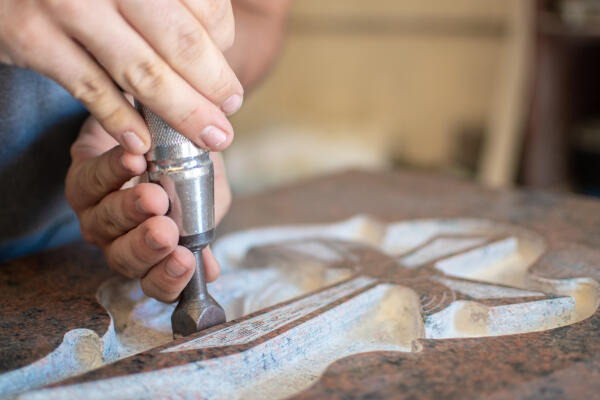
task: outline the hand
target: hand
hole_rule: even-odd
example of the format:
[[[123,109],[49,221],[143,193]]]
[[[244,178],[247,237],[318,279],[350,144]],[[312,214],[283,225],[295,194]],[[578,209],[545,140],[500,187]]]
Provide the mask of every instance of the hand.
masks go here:
[[[235,112],[242,104],[243,88],[222,53],[232,45],[234,37],[234,21],[230,0],[3,0],[0,4],[0,61],[35,70],[53,79],[63,86],[93,114],[105,130],[131,154],[144,154],[150,146],[149,133],[142,119],[125,97],[117,85],[134,96],[198,146],[215,151],[227,148],[233,137],[233,129],[225,116]]]
[[[118,273],[131,278],[141,278],[142,289],[146,295],[165,302],[175,301],[195,271],[195,259],[191,252],[178,244],[179,233],[176,224],[166,214],[168,207],[168,198],[166,193],[159,185],[152,183],[125,184],[146,170],[145,156],[128,153],[106,132],[94,118],[90,117],[83,126],[71,149],[72,162],[66,178],[66,198],[78,215],[84,240],[99,246],[103,251],[109,266]],[[217,223],[223,218],[230,204],[231,196],[220,154],[211,153],[215,171],[215,216]],[[207,280],[212,281],[218,277],[221,268],[209,249],[203,251]]]

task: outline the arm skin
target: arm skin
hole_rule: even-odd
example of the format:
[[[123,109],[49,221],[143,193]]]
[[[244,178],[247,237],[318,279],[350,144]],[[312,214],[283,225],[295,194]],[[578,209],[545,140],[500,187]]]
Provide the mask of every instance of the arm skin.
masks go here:
[[[276,60],[284,37],[284,29],[291,0],[232,0],[236,32],[233,46],[225,53],[227,60],[247,92],[263,78]]]

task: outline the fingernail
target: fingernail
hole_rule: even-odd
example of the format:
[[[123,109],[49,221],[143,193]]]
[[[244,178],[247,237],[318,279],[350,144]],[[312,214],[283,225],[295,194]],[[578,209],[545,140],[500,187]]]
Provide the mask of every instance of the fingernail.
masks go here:
[[[242,96],[238,95],[239,94],[235,94],[231,96],[222,104],[222,111],[228,116],[233,114],[239,110],[241,108],[243,100]]]
[[[145,146],[143,141],[133,132],[126,132],[122,135],[122,139],[125,145],[128,150],[133,152],[140,153],[145,150]]]
[[[167,261],[166,266],[166,271],[168,275],[174,278],[180,277],[181,276],[185,273],[187,269],[176,261],[173,257]]]
[[[146,244],[152,249],[155,250],[160,250],[166,247],[166,246],[158,242],[153,235],[151,231],[148,231],[145,237]]]
[[[226,142],[227,138],[226,134],[220,129],[212,125],[208,125],[201,133],[201,138],[206,145],[212,149],[218,148]]]

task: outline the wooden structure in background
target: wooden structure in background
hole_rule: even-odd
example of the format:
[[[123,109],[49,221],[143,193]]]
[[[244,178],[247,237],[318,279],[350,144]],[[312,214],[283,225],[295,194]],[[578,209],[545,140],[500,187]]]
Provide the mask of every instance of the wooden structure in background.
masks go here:
[[[577,129],[587,122],[600,119],[600,55],[600,19],[597,14],[594,20],[589,21],[585,18],[570,22],[563,8],[563,18],[559,7],[563,2],[538,0],[536,16],[536,42],[532,98],[523,153],[520,180],[524,185],[541,188],[573,189],[580,175],[587,171],[578,171],[574,174],[572,168],[577,156],[573,151],[579,140]],[[595,171],[588,171],[596,175],[600,164],[596,164]],[[600,138],[600,129],[595,135]],[[600,152],[596,161],[600,163]]]
[[[449,2],[441,0],[327,0],[303,0],[295,2],[291,13],[287,39],[280,60],[264,83],[248,96],[242,109],[232,120],[236,133],[235,145],[225,154],[228,170],[234,190],[241,192],[350,166],[373,167],[404,165],[427,169],[447,170],[456,166],[456,146],[465,132],[480,137],[489,124],[498,74],[505,72],[506,50],[513,5],[522,0],[460,0]],[[477,148],[469,156],[476,160]],[[459,173],[473,174],[471,169]]]
[[[488,186],[502,188],[510,187],[514,184],[517,176],[520,162],[520,154],[523,144],[524,125],[527,118],[526,114],[529,106],[530,93],[531,87],[534,40],[535,0],[515,0],[507,2],[511,10],[505,42],[505,48],[500,61],[501,68],[498,73],[493,106],[489,118],[489,124],[485,133],[484,144],[481,150],[479,167],[477,172],[479,181]]]

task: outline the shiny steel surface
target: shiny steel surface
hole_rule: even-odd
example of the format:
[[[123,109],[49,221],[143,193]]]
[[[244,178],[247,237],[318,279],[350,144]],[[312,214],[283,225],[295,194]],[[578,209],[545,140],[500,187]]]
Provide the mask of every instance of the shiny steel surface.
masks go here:
[[[176,308],[171,317],[172,326],[174,337],[186,336],[210,327],[226,322],[226,316],[223,309],[212,297],[208,292],[206,282],[205,273],[201,250],[194,252],[196,260],[196,269],[190,281],[182,293],[180,300]]]
[[[152,141],[151,148],[147,155],[149,181],[161,185],[168,194],[170,205],[167,215],[175,221],[179,230],[180,244],[193,251],[196,259],[196,267],[193,277],[183,291],[178,305],[172,315],[172,325],[174,336],[184,336],[226,321],[224,309],[210,296],[207,290],[204,267],[201,254],[202,249],[212,241],[215,227],[214,210],[214,169],[208,151],[196,147],[193,143],[170,126],[163,120],[142,104],[136,101],[135,105],[145,120],[150,130]]]
[[[183,158],[197,156],[207,151],[197,147],[188,139],[175,130],[162,119],[145,106],[136,100],[135,105],[147,124],[150,132],[152,145],[147,155],[147,160],[177,160]]]
[[[178,226],[181,238],[196,235],[213,230],[215,226],[214,215],[214,174],[213,165],[208,151],[196,147],[193,143],[173,129],[165,122],[141,103],[136,102],[136,106],[148,124],[152,139],[152,146],[147,155],[149,180],[162,186],[168,194],[170,201],[170,208],[167,215],[173,219]],[[200,242],[198,246],[208,244]]]

